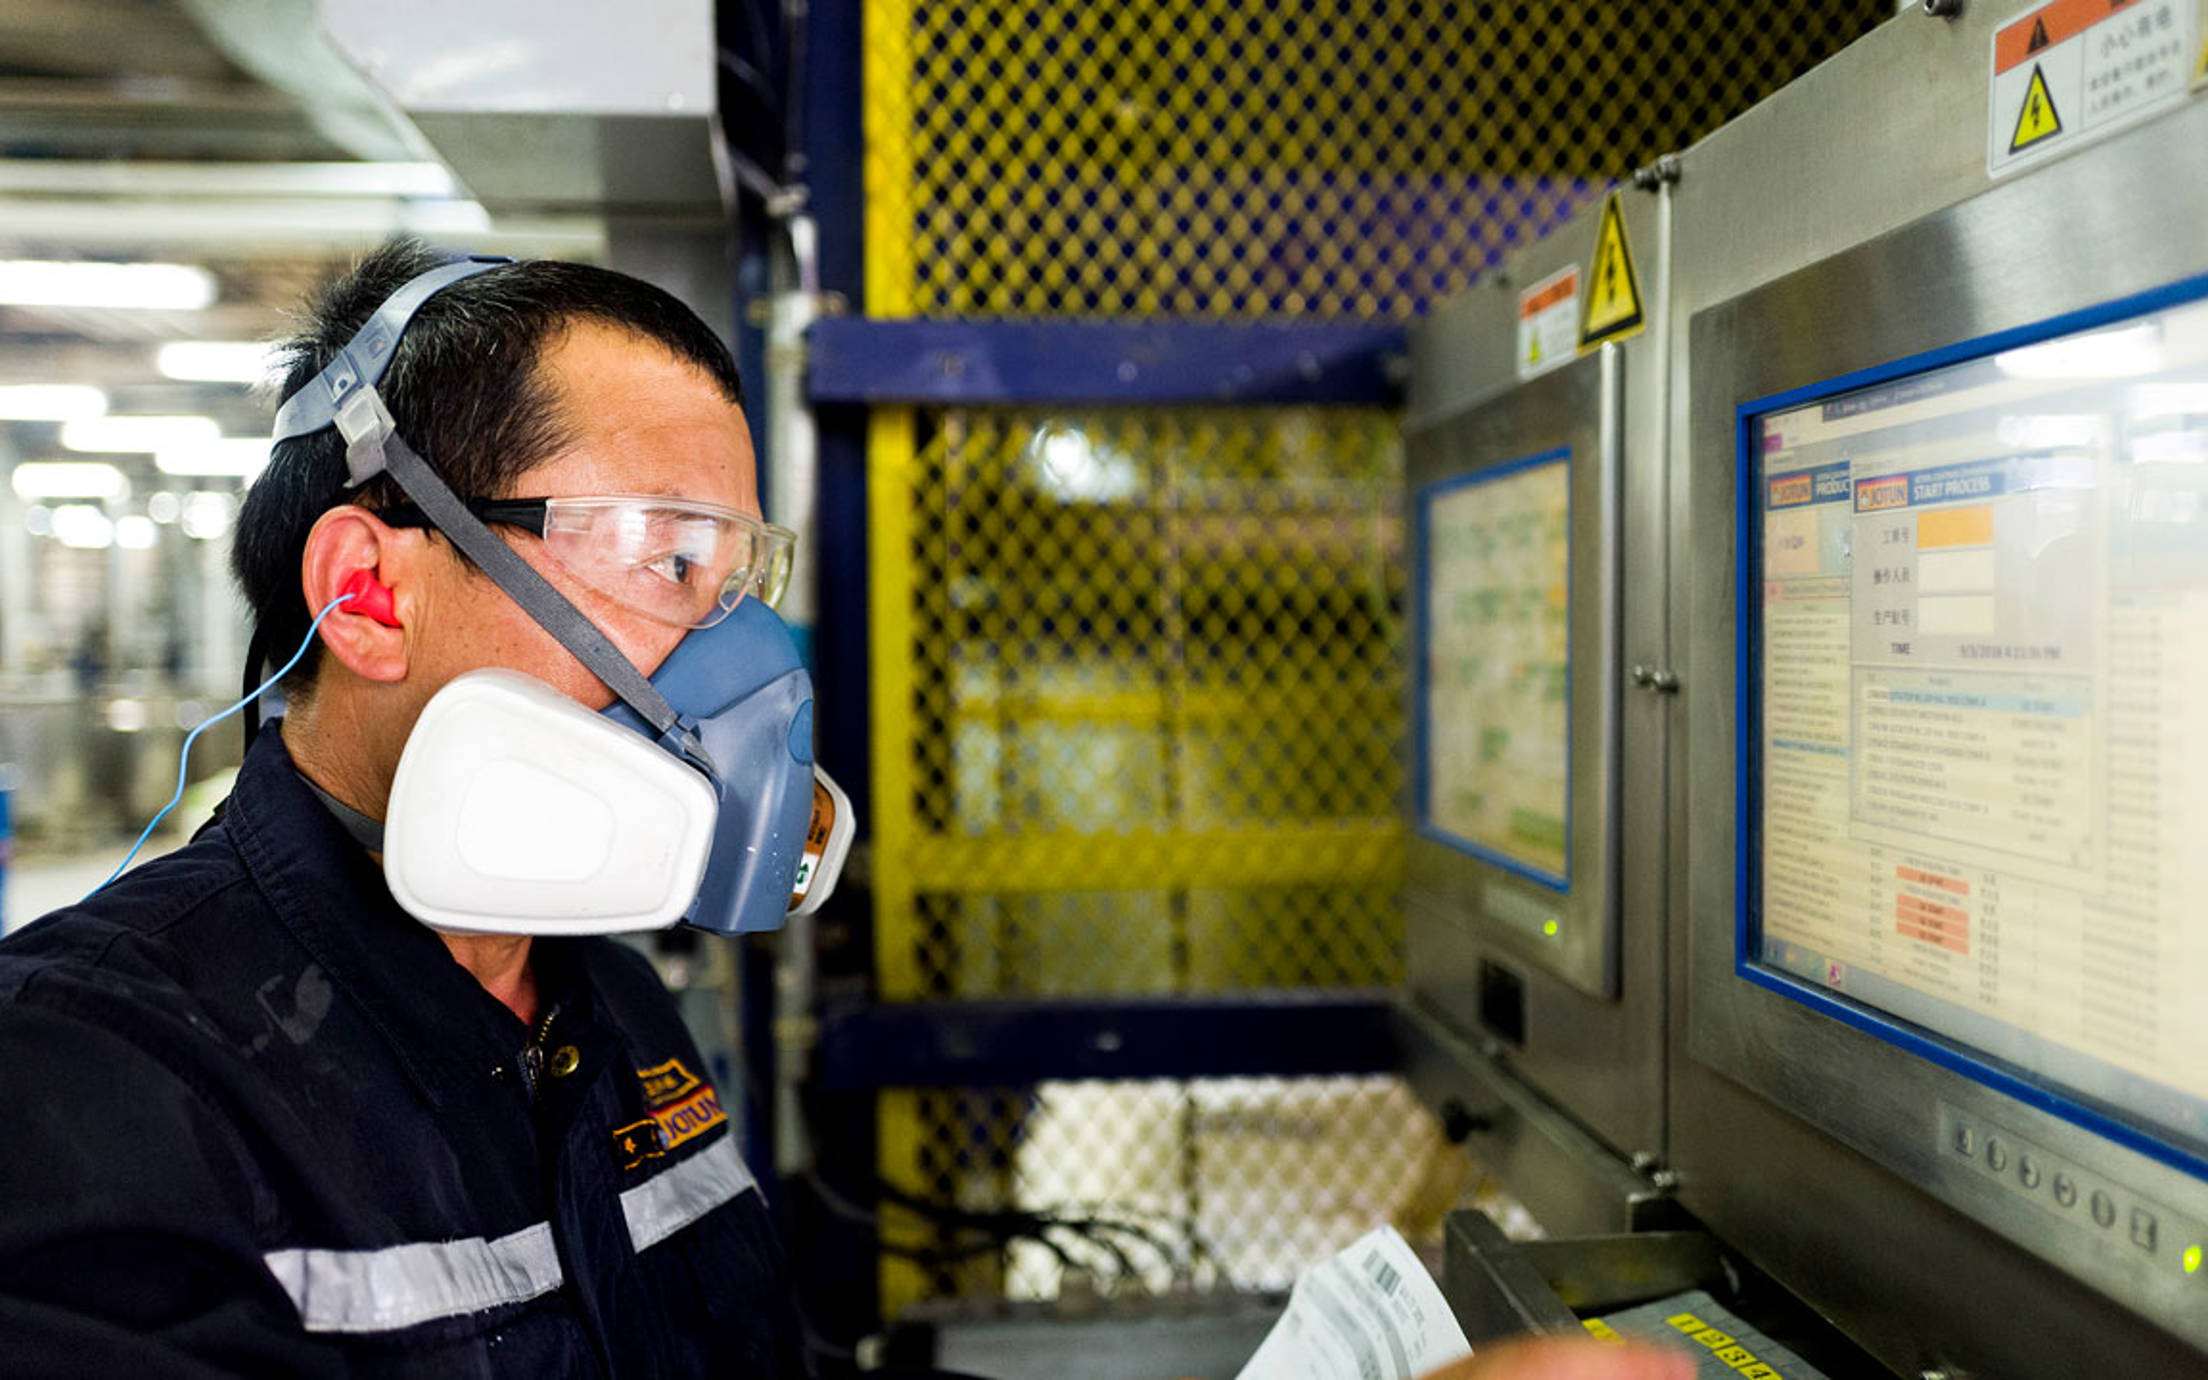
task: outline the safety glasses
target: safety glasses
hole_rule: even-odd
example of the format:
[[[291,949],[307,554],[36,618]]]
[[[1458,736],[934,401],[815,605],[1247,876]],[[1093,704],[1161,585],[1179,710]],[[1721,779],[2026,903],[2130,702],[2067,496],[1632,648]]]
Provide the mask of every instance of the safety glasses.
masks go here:
[[[732,509],[691,500],[644,496],[593,496],[467,501],[467,506],[481,521],[518,527],[540,537],[552,559],[586,586],[629,609],[674,626],[703,629],[722,621],[747,594],[774,607],[788,584],[796,534]],[[397,527],[435,526],[414,504],[400,504],[377,512],[382,521]]]

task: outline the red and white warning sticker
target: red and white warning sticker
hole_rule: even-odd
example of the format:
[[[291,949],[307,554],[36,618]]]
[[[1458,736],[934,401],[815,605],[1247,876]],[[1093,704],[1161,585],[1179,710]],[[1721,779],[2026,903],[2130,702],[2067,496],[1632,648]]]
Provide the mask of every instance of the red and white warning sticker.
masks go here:
[[[1519,293],[1517,316],[1516,375],[1521,380],[1528,380],[1572,362],[1577,356],[1580,294],[1579,269],[1573,264]]]
[[[2191,0],[2051,0],[2002,25],[1993,35],[1989,92],[1988,171],[1997,177],[2068,150],[2135,121],[2184,97],[2198,43],[2198,6]]]

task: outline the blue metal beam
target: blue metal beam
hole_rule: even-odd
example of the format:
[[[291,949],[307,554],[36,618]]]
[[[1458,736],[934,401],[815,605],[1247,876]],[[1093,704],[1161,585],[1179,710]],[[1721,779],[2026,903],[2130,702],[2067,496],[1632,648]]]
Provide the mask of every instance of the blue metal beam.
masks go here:
[[[1023,1000],[857,1005],[824,1013],[812,1086],[831,1092],[887,1087],[1020,1086],[1048,1080],[1340,1075],[1393,1071],[1402,1062],[1390,1018],[1392,994],[1372,989],[1270,992],[1215,998]]]
[[[815,403],[958,405],[1103,404],[1390,404],[1401,401],[1407,330],[1396,324],[1350,323],[1057,320],[1028,321],[890,320],[838,317],[815,322],[809,338],[809,394]]]

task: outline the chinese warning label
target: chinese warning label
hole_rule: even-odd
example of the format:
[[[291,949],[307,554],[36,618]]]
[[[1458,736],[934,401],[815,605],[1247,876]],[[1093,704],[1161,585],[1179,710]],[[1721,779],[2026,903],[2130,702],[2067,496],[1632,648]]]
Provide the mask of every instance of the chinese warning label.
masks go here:
[[[1579,270],[1575,264],[1520,292],[1518,300],[1516,372],[1518,379],[1527,380],[1557,368],[1576,359],[1579,306]]]
[[[1988,171],[1996,177],[2063,151],[2130,123],[2182,97],[2196,49],[2197,6],[2187,0],[2054,0],[2019,15],[1993,34],[1989,90]]]

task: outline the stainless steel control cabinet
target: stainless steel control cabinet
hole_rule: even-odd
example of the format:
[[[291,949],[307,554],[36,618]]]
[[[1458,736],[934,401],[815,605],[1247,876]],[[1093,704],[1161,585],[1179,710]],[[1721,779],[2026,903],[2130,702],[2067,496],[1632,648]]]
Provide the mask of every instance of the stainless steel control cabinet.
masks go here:
[[[1669,746],[1671,934],[1670,1150],[1684,1204],[1902,1373],[2041,1376],[2208,1374],[2208,1273],[2184,1269],[2185,1233],[2208,1221],[2208,1184],[2168,1156],[2152,1156],[1917,1051],[1748,979],[1741,971],[1742,800],[1740,586],[1746,531],[1739,468],[1742,405],[2123,300],[2208,273],[2208,108],[2190,98],[2134,128],[1996,179],[1989,174],[1989,143],[2020,140],[1988,106],[1993,37],[2021,8],[1970,3],[1949,19],[1911,9],[1687,153],[1673,203],[1672,627],[1681,652],[1681,691]],[[2011,1156],[2026,1148],[2111,1196],[2065,1204]],[[2153,5],[2124,17],[2155,23]]]
[[[1626,1165],[1664,1153],[1664,738],[1668,676],[1664,438],[1666,335],[1663,311],[1669,191],[1624,189],[1618,202],[1647,327],[1639,333],[1580,353],[1574,331],[1570,361],[1521,381],[1519,311],[1526,293],[1576,268],[1584,297],[1598,268],[1599,205],[1509,260],[1501,273],[1442,305],[1415,332],[1407,440],[1413,559],[1412,820],[1407,907],[1411,1019],[1439,1038],[1414,1038],[1414,1075],[1432,1097],[1454,1076],[1476,1131],[1471,1148],[1524,1192],[1554,1230],[1621,1230],[1654,1192]],[[1505,635],[1445,648],[1435,631],[1434,514],[1486,503],[1489,484],[1543,465],[1559,467],[1569,506],[1564,729],[1568,761],[1565,866],[1544,870],[1455,834],[1441,817],[1432,770],[1451,716],[1474,719],[1493,708],[1436,691],[1434,660],[1448,655],[1521,656]],[[1501,759],[1476,771],[1482,789],[1514,770]]]

